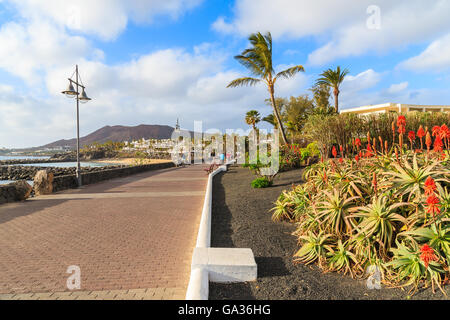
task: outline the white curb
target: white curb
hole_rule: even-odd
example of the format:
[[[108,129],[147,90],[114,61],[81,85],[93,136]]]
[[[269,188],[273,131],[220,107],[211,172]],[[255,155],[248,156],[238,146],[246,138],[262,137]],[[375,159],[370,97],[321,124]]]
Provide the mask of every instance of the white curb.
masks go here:
[[[251,249],[221,248],[210,248],[211,240],[211,222],[212,200],[212,184],[214,176],[220,172],[227,171],[227,165],[235,162],[235,160],[220,167],[209,175],[208,180],[196,246],[192,258],[190,279],[186,294],[186,300],[208,300],[209,292],[209,281],[220,282],[234,282],[251,281],[256,280],[257,274],[257,266]]]

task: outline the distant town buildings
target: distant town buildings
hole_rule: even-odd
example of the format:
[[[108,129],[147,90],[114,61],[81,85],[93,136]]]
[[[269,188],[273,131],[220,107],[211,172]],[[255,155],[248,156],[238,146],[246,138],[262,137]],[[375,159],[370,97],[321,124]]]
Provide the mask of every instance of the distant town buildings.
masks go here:
[[[348,109],[344,109],[339,112],[344,113],[354,113],[363,115],[392,112],[404,113],[409,112],[450,112],[450,105],[415,105],[409,104],[387,103],[382,104],[363,106],[355,108]]]

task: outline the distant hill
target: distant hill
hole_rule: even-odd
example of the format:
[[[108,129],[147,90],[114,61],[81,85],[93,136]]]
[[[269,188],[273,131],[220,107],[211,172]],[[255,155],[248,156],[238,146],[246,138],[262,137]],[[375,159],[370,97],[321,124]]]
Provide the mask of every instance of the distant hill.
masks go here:
[[[106,126],[84,137],[79,138],[81,146],[88,145],[95,142],[102,143],[109,141],[117,142],[143,139],[166,139],[170,138],[175,128],[165,125],[140,125],[135,127],[121,126]],[[50,148],[70,146],[76,148],[76,138],[73,139],[56,141],[43,146],[40,148]]]

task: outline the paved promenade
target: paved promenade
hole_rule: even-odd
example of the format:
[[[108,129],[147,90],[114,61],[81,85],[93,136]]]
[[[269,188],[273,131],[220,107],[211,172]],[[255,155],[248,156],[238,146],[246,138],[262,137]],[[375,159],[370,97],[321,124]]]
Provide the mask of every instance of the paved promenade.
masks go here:
[[[207,180],[203,165],[183,168],[172,168],[138,174],[52,195],[38,197],[22,202],[0,206],[0,299],[184,299],[190,273],[190,265],[200,220]],[[79,266],[81,273],[81,290],[71,290],[66,287],[67,279],[72,275],[66,272],[69,266]]]

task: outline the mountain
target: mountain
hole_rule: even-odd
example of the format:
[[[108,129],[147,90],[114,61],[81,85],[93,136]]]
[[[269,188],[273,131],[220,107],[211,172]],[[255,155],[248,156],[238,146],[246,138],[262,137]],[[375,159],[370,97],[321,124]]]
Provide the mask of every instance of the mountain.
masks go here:
[[[117,142],[143,139],[166,139],[170,138],[175,128],[165,125],[140,125],[135,127],[121,126],[106,126],[84,137],[79,138],[81,146],[88,145],[95,142],[102,143],[109,141]],[[75,148],[76,146],[76,138],[73,139],[56,141],[43,146],[40,148],[52,148],[69,146]]]

